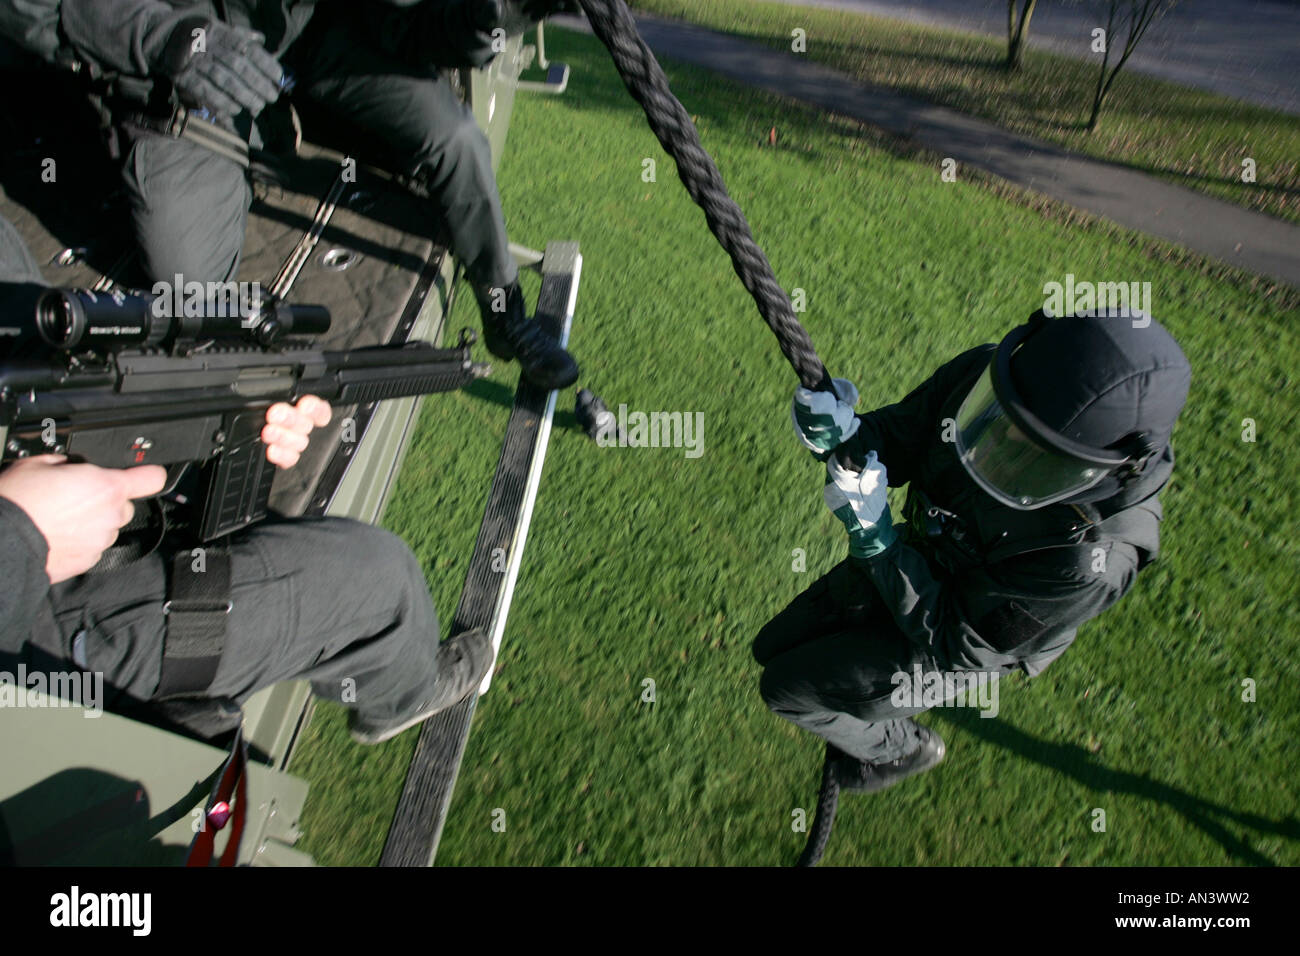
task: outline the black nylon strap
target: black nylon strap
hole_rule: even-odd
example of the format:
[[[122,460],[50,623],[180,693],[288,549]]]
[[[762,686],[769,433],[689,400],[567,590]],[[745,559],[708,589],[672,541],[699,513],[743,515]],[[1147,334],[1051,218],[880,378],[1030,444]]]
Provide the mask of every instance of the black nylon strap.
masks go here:
[[[156,498],[135,501],[135,510],[132,520],[120,529],[118,540],[103,552],[98,563],[91,569],[92,573],[116,570],[153,553],[161,544],[169,526],[166,510]]]
[[[184,107],[176,107],[171,114],[165,116],[137,109],[130,109],[119,113],[119,118],[124,124],[178,139],[183,139],[205,148],[245,168],[250,167],[250,147],[240,136],[204,120],[196,118]]]
[[[246,168],[250,162],[248,144],[238,136],[210,123],[186,114],[180,128],[179,137],[206,148]]]
[[[229,551],[223,548],[208,547],[203,549],[183,550],[173,556],[168,600],[164,606],[167,623],[161,677],[156,699],[198,694],[206,690],[215,676],[224,646],[231,606],[231,567]]]

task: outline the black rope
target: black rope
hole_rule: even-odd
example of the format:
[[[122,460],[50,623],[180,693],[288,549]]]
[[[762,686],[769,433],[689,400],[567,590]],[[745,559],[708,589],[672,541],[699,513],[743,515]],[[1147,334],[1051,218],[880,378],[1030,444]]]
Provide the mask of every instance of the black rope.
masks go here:
[[[790,298],[777,281],[766,256],[755,241],[742,210],[730,196],[715,163],[703,147],[690,116],[671,91],[665,74],[639,33],[624,0],[579,0],[597,37],[605,44],[629,93],[642,107],[653,132],[677,166],[679,177],[693,200],[703,209],[709,227],[731,259],[734,270],[755,301],[760,313],[777,338],[779,347],[797,373],[803,387],[830,390],[830,377],[808,334],[796,318]],[[828,845],[837,810],[839,791],[828,746],[816,813],[798,867],[816,866]]]
[[[776,279],[762,249],[755,242],[743,212],[728,193],[714,161],[702,145],[690,116],[674,95],[659,64],[639,34],[624,0],[579,0],[596,35],[608,49],[626,88],[642,107],[652,130],[677,165],[679,177],[693,200],[703,209],[710,229],[732,260],[733,268],[755,300],[761,314],[776,336],[781,350],[806,388],[830,389],[830,378],[806,330],[797,321],[790,299]]]
[[[828,844],[836,815],[840,788],[833,771],[831,747],[828,743],[823,769],[821,785],[815,817],[803,851],[795,866],[802,867],[812,867],[818,864]]]

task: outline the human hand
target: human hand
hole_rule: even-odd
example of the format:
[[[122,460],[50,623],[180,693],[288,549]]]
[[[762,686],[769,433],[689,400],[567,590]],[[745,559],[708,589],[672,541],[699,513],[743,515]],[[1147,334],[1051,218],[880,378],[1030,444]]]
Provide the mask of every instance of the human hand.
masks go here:
[[[168,41],[160,71],[170,78],[183,101],[191,106],[208,108],[214,113],[230,117],[246,110],[254,117],[279,97],[284,81],[284,72],[280,64],[265,48],[263,34],[217,21],[202,22],[191,18],[180,23]]]
[[[109,469],[87,464],[68,464],[63,455],[44,455],[21,459],[0,472],[0,495],[22,507],[49,545],[45,571],[52,585],[89,571],[116,539],[120,529],[135,515],[132,500],[161,493],[166,481],[166,469],[153,464],[126,469]]]
[[[273,404],[267,411],[266,423],[260,436],[266,447],[267,460],[282,468],[291,468],[296,464],[309,442],[308,436],[315,427],[322,427],[331,421],[331,409],[328,403],[314,395],[303,395],[293,407],[283,402]]]
[[[857,388],[848,379],[832,379],[834,392],[796,387],[791,413],[796,435],[802,444],[819,457],[833,450],[856,433],[860,424],[852,409],[859,399]]]
[[[870,451],[860,471],[855,472],[841,466],[833,455],[827,462],[827,479],[823,491],[823,498],[827,506],[845,527],[850,539],[850,555],[861,558],[870,557],[883,551],[895,540],[897,533],[893,528],[887,497],[887,470],[879,460],[875,451]]]

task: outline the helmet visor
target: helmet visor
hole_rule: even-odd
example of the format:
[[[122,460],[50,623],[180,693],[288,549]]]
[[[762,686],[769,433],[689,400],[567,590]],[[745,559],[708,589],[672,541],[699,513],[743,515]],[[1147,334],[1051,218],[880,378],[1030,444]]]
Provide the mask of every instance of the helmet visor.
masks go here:
[[[1005,505],[1022,510],[1032,510],[1070,497],[1099,483],[1110,472],[1109,468],[1073,457],[1059,450],[1050,450],[1035,442],[1012,421],[998,400],[993,383],[992,362],[962,403],[956,418],[956,442],[959,458],[972,478],[990,495]]]

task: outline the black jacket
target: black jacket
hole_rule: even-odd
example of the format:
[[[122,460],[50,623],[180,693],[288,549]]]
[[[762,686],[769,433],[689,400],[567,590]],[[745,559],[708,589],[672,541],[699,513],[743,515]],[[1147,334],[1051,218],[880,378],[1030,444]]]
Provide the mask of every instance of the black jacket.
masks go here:
[[[45,572],[48,550],[46,540],[23,509],[8,499],[0,498],[0,600],[0,652],[16,653],[38,625],[47,629],[53,628],[53,614],[49,598],[50,582]],[[7,220],[0,216],[0,285],[0,307],[13,306],[4,293],[30,286],[43,285],[44,281],[37,266],[17,232]]]
[[[492,55],[467,19],[474,6],[461,0],[0,0],[0,36],[52,63],[100,75],[115,76],[117,96],[146,103],[155,94],[155,78],[150,76],[150,62],[178,24],[197,15],[261,32],[268,52],[280,58],[303,36],[318,10],[346,28],[352,39],[386,55],[408,69],[426,69],[431,65],[454,67],[481,67]],[[160,19],[146,13],[161,3],[174,9]]]
[[[909,485],[907,524],[897,542],[879,555],[854,562],[885,601],[903,633],[954,668],[985,669],[1016,662],[1032,677],[1068,647],[1080,625],[1106,610],[1130,589],[1140,568],[1157,556],[1161,508],[1156,494],[1168,479],[1174,463],[1170,447],[1122,494],[1095,504],[1058,504],[1027,512],[1004,507],[975,485],[958,459],[950,421],[971,385],[987,366],[996,347],[987,344],[957,356],[899,402],[860,416],[860,429],[847,444],[859,459],[873,449],[886,467],[890,486]]]
[[[19,506],[7,499],[0,498],[0,570],[0,579],[4,584],[0,591],[0,660],[6,654],[17,654],[37,626],[47,629],[53,627],[53,617],[49,599],[50,582],[45,572],[48,548],[44,538],[28,516]]]

